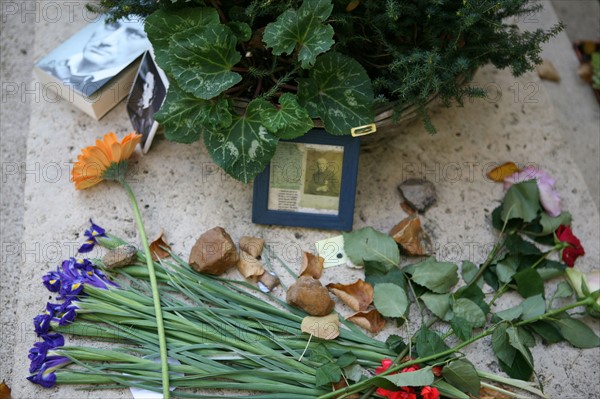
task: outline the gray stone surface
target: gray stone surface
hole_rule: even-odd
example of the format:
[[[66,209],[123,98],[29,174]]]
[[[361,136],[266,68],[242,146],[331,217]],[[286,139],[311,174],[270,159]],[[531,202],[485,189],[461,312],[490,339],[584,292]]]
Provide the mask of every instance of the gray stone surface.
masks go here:
[[[515,80],[509,72],[483,68],[475,78],[481,84],[495,83],[503,95],[467,103],[463,109],[437,109],[432,118],[441,131],[435,136],[429,136],[418,122],[405,129],[379,151],[361,156],[355,214],[355,227],[372,226],[385,232],[404,217],[396,187],[405,178],[428,178],[437,185],[438,201],[423,218],[424,228],[431,234],[438,259],[453,261],[466,259],[481,263],[484,251],[494,240],[488,215],[502,196],[502,187],[485,179],[486,169],[508,160],[521,164],[534,163],[545,168],[554,176],[565,205],[573,214],[575,231],[588,253],[576,265],[585,271],[598,267],[600,227],[597,208],[577,164],[579,158],[567,151],[574,143],[564,138],[547,90],[533,73]],[[27,382],[27,350],[35,340],[30,320],[43,309],[49,294],[41,289],[40,277],[61,259],[72,256],[90,217],[110,231],[138,245],[134,222],[125,193],[114,184],[103,184],[83,192],[76,192],[68,177],[70,162],[74,161],[80,148],[109,131],[115,131],[120,137],[130,130],[123,103],[98,123],[64,102],[52,103],[41,101],[31,104],[31,117],[26,156],[27,165],[40,165],[40,171],[59,164],[61,174],[28,176],[24,197],[24,235],[22,241],[31,251],[23,262],[2,263],[3,290],[6,275],[13,279],[9,294],[14,296],[16,275],[20,275],[17,307],[10,301],[8,318],[18,327],[2,334],[2,363],[14,366],[9,381],[16,399],[38,397],[75,399],[88,398],[131,397],[128,391],[80,391],[68,386],[44,390]],[[299,267],[301,250],[313,250],[313,243],[334,233],[317,230],[251,225],[251,187],[237,183],[216,169],[201,144],[180,145],[158,140],[149,154],[132,163],[131,183],[138,196],[149,237],[164,229],[175,252],[186,257],[200,233],[217,225],[225,226],[236,242],[243,235],[261,236],[273,250],[294,267]],[[540,344],[533,350],[538,372],[551,398],[595,398],[599,396],[600,350],[576,350],[562,344],[545,347]],[[76,12],[74,23],[52,23],[45,21],[35,24],[34,58],[42,56],[80,28],[84,22],[80,12]],[[478,367],[496,371],[498,366],[489,346],[489,339],[464,351]],[[325,270],[322,282],[351,282],[362,275],[362,271],[342,267]],[[527,102],[510,90],[516,87],[524,88],[529,83],[536,83],[535,102]],[[3,220],[20,225],[17,208],[8,212],[2,199]],[[7,343],[14,342],[14,357],[4,357]],[[7,50],[3,25],[2,64]],[[18,209],[18,189],[10,198]],[[283,273],[282,280],[288,287],[293,280]],[[581,155],[597,150],[593,143]],[[30,26],[20,25],[16,29],[25,31]],[[5,132],[3,124],[2,147],[4,152]],[[599,331],[599,323],[593,322],[594,330]],[[509,305],[501,301],[498,310]],[[12,144],[16,155],[20,146]],[[341,306],[342,313],[348,314],[349,310]],[[380,337],[390,333],[390,326]]]
[[[580,79],[577,73],[580,64],[572,48],[573,41],[584,39],[600,39],[600,2],[593,0],[587,1],[552,1],[565,19],[566,30],[543,47],[542,57],[552,62],[561,76],[561,82],[541,81],[547,92],[550,104],[554,107],[559,129],[566,141],[566,148],[570,151],[575,162],[581,171],[598,209],[600,209],[600,180],[598,172],[600,168],[600,105],[596,99],[590,85]],[[548,1],[544,2],[545,8],[539,15],[520,22],[521,26],[530,29],[547,28],[557,23],[559,19]],[[537,91],[536,82],[529,86],[523,94]]]
[[[23,225],[23,192],[27,171],[31,172],[30,179],[36,175],[35,164],[28,170],[25,163],[25,153],[30,111],[29,103],[33,95],[24,96],[23,88],[31,89],[32,51],[35,25],[30,15],[27,23],[23,22],[20,15],[7,15],[4,0],[0,4],[0,77],[2,90],[0,102],[0,162],[2,173],[0,181],[0,302],[0,380],[6,379],[9,383],[13,367],[12,360],[15,332],[18,327],[16,321],[17,309],[16,292],[20,276],[19,272],[22,262],[23,243],[22,239]],[[32,10],[33,1],[14,3]]]

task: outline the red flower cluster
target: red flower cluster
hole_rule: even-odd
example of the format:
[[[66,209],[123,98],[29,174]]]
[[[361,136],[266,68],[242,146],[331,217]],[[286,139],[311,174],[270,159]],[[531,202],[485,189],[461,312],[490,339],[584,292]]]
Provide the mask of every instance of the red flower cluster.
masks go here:
[[[559,241],[564,242],[570,245],[562,250],[562,258],[566,265],[573,268],[575,262],[578,257],[585,255],[585,251],[581,244],[579,239],[575,236],[569,226],[561,225],[556,231],[556,235]]]
[[[440,395],[437,388],[429,386],[425,386],[419,392],[418,388],[412,387],[400,387],[400,391],[393,391],[382,388],[378,388],[376,392],[377,394],[390,399],[439,399]],[[393,361],[389,359],[382,359],[382,367],[377,367],[375,371],[378,375],[392,367]],[[400,372],[412,372],[420,369],[419,365],[416,364],[405,368]],[[413,360],[410,358],[406,358],[402,361],[408,361]]]

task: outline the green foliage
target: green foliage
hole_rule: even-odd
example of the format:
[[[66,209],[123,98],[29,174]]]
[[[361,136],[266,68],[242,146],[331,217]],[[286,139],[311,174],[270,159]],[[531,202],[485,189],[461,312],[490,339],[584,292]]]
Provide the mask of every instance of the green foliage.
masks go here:
[[[452,362],[443,368],[443,375],[446,380],[447,381],[464,392],[468,393],[475,397],[479,397],[480,387],[480,378],[473,364],[468,361],[463,359],[459,359]]]
[[[426,127],[431,132],[436,131],[424,106],[433,94],[438,94],[445,105],[454,100],[461,104],[464,97],[481,97],[487,95],[482,88],[464,86],[478,67],[491,63],[500,68],[510,67],[517,77],[540,62],[540,45],[559,32],[562,26],[528,32],[520,32],[513,23],[515,18],[535,12],[541,7],[524,0],[413,1],[409,0],[361,1],[352,11],[346,11],[347,1],[328,0],[244,1],[194,1],[101,0],[87,7],[96,12],[107,12],[112,19],[134,15],[146,18],[146,30],[155,50],[157,62],[167,73],[171,82],[185,92],[185,96],[169,95],[161,113],[167,138],[182,142],[199,139],[202,132],[215,130],[215,108],[194,100],[211,100],[223,114],[243,113],[243,107],[233,108],[236,101],[260,98],[282,108],[282,114],[277,115],[270,106],[261,108],[258,118],[269,134],[284,138],[301,136],[309,129],[307,116],[323,119],[326,130],[333,134],[350,134],[350,128],[374,122],[375,107],[384,103],[395,108],[397,118],[405,106],[416,105]],[[238,180],[247,181],[266,166],[271,157],[265,156],[257,159],[245,158],[225,170]],[[182,111],[186,106],[181,101],[194,104],[194,115],[188,123]],[[287,103],[281,98],[289,93],[298,95],[298,104]],[[290,110],[296,116],[289,124],[286,117]]]
[[[427,386],[431,385],[434,381],[434,375],[431,367],[425,367],[425,368],[415,371],[408,373],[399,373],[386,376],[381,378],[386,380],[392,383],[397,387],[406,386],[413,386],[418,387]]]
[[[435,293],[441,294],[448,293],[453,286],[458,282],[458,268],[455,264],[448,262],[439,262],[434,259],[436,258],[430,258],[415,265],[412,274],[412,280],[418,284],[429,289]]]
[[[416,348],[417,352],[420,357],[425,357],[439,353],[444,351],[448,349],[448,347],[444,342],[440,336],[434,331],[427,328],[426,326],[422,326],[415,336]]]
[[[374,288],[374,306],[384,317],[403,317],[408,307],[408,298],[404,289],[396,284],[388,283],[379,283]]]
[[[344,249],[347,255],[352,262],[357,265],[365,265],[368,261],[372,267],[381,267],[380,271],[385,273],[398,266],[400,262],[400,255],[397,243],[388,235],[377,231],[371,227],[367,227],[350,233],[344,233]]]

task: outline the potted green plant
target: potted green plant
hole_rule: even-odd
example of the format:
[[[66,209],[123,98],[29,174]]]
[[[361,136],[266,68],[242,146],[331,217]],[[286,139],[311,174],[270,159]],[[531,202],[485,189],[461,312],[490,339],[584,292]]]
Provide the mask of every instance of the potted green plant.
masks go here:
[[[425,106],[433,96],[439,96],[444,103],[461,102],[464,97],[485,96],[484,90],[464,86],[478,67],[490,63],[499,68],[511,67],[514,74],[519,75],[531,69],[539,62],[540,44],[555,35],[562,27],[558,25],[547,31],[520,32],[514,23],[516,18],[530,14],[542,7],[525,0],[266,0],[199,0],[191,1],[104,0],[90,8],[97,12],[106,12],[113,18],[134,15],[145,17],[146,31],[155,51],[157,63],[165,70],[170,80],[168,96],[157,118],[169,140],[188,144],[202,138],[213,160],[229,174],[242,182],[249,182],[264,169],[274,153],[279,139],[291,139],[302,135],[315,126],[315,119],[329,134],[340,135],[349,134],[352,128],[371,124],[377,114],[391,110],[397,119],[410,106],[415,107],[430,132],[435,130],[429,119]]]

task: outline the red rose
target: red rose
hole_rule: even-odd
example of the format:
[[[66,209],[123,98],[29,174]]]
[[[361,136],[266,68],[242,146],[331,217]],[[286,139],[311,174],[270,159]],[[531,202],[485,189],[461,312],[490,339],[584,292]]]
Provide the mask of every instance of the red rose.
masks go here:
[[[579,239],[574,235],[570,227],[570,226],[561,225],[556,231],[556,235],[559,241],[569,244],[570,245],[562,250],[562,258],[566,265],[573,268],[575,262],[578,257],[585,255],[585,251],[581,244]]]
[[[421,390],[421,395],[423,399],[439,399],[440,395],[438,389],[434,387],[426,386]]]
[[[401,372],[411,372],[419,370],[421,368],[416,364],[413,365],[409,367],[404,368]]]
[[[380,374],[390,368],[393,363],[393,361],[387,358],[382,360],[382,366],[375,369],[375,373],[378,374]]]
[[[433,374],[437,377],[441,377],[442,375],[442,370],[443,370],[441,366],[434,366],[432,369]]]

